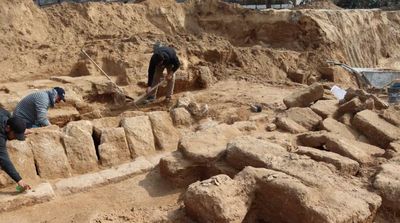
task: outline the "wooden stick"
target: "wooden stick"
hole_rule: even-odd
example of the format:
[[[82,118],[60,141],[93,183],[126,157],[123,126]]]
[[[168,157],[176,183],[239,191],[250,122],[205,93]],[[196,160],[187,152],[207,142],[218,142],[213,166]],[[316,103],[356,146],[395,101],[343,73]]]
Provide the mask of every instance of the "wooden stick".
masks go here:
[[[103,73],[103,75],[107,77],[121,92],[122,93],[123,93],[123,89],[121,88],[115,83],[113,81],[110,77],[96,62],[87,54],[83,48],[81,50],[88,59]]]

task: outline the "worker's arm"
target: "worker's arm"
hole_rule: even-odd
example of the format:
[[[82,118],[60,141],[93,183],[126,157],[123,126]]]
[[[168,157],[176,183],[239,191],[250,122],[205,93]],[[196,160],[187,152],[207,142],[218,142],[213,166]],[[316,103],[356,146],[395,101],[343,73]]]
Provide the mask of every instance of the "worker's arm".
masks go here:
[[[175,72],[179,69],[180,65],[180,63],[179,58],[175,55],[176,56],[172,58],[172,64],[173,66],[172,71]]]
[[[148,73],[148,81],[147,85],[149,88],[152,84],[156,68],[157,64],[157,57],[154,53],[153,56],[152,56],[149,64]]]
[[[50,125],[50,123],[47,117],[48,107],[48,101],[46,100],[38,100],[35,102],[36,116],[37,114],[36,120],[37,118],[37,124],[40,126],[46,126]]]
[[[0,137],[0,165],[3,171],[4,170],[15,182],[19,182],[22,179],[17,171],[14,166],[9,157],[8,153],[6,149],[6,141],[4,138]]]
[[[171,64],[169,69],[168,67],[167,73],[168,71],[167,75],[167,79],[169,79],[169,80],[173,78],[173,74],[178,70],[180,66],[180,62],[177,56],[175,55],[171,60]]]

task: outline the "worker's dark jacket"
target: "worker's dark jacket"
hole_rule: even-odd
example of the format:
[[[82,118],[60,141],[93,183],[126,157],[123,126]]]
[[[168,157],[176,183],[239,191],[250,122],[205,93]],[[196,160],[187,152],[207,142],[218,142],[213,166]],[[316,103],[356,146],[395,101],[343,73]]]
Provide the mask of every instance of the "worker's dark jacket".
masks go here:
[[[6,125],[7,120],[11,117],[11,114],[7,111],[1,108],[0,109],[0,166],[2,170],[3,170],[16,182],[20,181],[22,179],[17,171],[14,166],[9,157],[6,147],[7,136],[5,131]]]
[[[155,75],[156,68],[160,61],[158,61],[156,54],[162,55],[164,59],[163,64],[161,65],[163,68],[167,68],[173,70],[171,71],[176,72],[180,66],[180,62],[178,58],[174,49],[170,47],[160,47],[155,50],[155,51],[152,57],[151,58],[148,70],[148,86],[151,86],[153,81],[154,73]]]

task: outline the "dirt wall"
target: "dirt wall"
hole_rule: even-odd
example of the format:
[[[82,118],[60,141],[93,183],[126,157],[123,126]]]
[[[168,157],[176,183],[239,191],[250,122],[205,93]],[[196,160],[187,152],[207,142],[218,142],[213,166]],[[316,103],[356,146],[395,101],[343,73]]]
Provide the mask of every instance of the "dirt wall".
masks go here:
[[[135,4],[111,3],[89,3],[81,4],[65,3],[42,8],[38,8],[32,1],[26,0],[2,1],[0,5],[0,49],[2,57],[0,59],[0,77],[3,82],[44,78],[63,75],[80,76],[71,72],[84,58],[80,51],[82,47],[91,49],[90,54],[99,63],[111,57],[125,62],[127,75],[133,80],[145,78],[148,61],[151,55],[152,44],[158,40],[177,47],[185,71],[191,72],[198,65],[208,65],[218,79],[230,77],[276,81],[286,80],[287,73],[298,70],[303,70],[310,76],[320,77],[319,68],[325,65],[326,59],[337,59],[354,66],[370,67],[382,65],[400,69],[400,64],[393,62],[399,57],[399,12],[367,10],[269,10],[262,12],[245,9],[235,4],[229,4],[213,0],[199,1],[191,1],[181,4],[171,0],[165,1],[150,0]]]

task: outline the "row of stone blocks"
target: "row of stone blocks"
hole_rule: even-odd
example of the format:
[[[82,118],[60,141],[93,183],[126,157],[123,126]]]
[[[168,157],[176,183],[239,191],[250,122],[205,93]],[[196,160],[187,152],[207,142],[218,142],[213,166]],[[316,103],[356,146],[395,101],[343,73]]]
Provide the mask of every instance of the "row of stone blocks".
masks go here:
[[[134,161],[116,166],[96,172],[84,174],[77,176],[63,179],[55,181],[53,184],[46,182],[33,186],[32,190],[17,194],[4,193],[0,195],[0,212],[15,210],[16,209],[27,206],[50,201],[59,196],[65,196],[70,194],[89,190],[89,189],[121,181],[133,176],[143,173],[152,169],[157,165],[161,157],[165,156],[168,152],[160,153],[147,157],[139,156]]]
[[[130,117],[113,117],[103,118],[91,121],[86,120],[71,122],[65,127],[61,129],[56,126],[34,129],[25,141],[9,141],[7,147],[12,161],[24,179],[30,179],[34,180],[39,177],[45,179],[50,179],[70,177],[74,174],[81,174],[98,170],[102,168],[117,165],[131,160],[142,155],[149,155],[154,153],[158,150],[170,151],[176,149],[179,139],[179,133],[173,125],[172,120],[168,112],[157,111],[148,113],[132,113]],[[1,185],[6,185],[13,182],[3,171],[0,176],[0,181]]]

